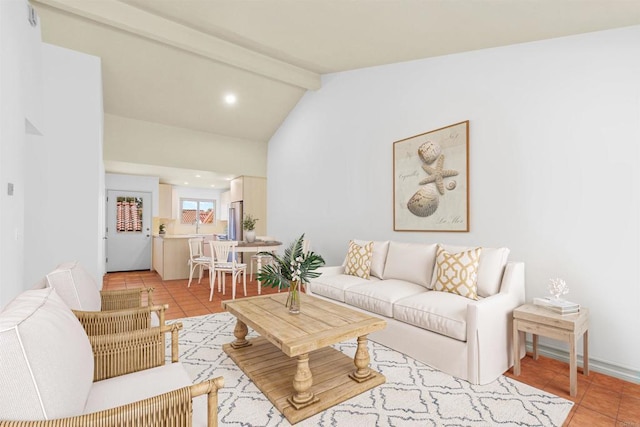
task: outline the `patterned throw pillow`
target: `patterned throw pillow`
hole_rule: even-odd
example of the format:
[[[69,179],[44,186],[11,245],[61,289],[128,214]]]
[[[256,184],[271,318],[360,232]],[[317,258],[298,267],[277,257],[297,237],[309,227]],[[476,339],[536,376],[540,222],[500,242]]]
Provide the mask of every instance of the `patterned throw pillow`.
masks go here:
[[[370,276],[371,263],[373,247],[373,242],[369,242],[363,245],[357,245],[354,241],[350,241],[345,266],[345,274],[360,277],[368,280]]]
[[[481,252],[481,248],[475,248],[467,251],[451,254],[438,245],[436,256],[436,269],[435,282],[433,287],[435,291],[442,291],[457,294],[473,300],[477,300],[477,274],[480,256]]]

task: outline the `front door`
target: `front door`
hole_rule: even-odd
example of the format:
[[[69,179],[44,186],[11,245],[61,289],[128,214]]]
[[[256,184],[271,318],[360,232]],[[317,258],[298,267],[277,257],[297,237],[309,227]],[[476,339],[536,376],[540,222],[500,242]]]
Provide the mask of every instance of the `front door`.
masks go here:
[[[108,190],[107,197],[106,272],[141,270],[151,270],[151,249],[152,245],[151,230],[151,193]]]

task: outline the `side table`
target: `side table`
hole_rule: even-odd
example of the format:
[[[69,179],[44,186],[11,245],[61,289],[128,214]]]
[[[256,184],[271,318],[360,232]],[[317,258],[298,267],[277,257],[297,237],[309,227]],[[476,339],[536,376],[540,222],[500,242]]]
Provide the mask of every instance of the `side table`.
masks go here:
[[[532,334],[533,342],[533,359],[538,360],[538,336],[541,335],[550,338],[568,342],[570,347],[570,396],[575,397],[577,393],[577,360],[576,349],[579,338],[583,337],[583,374],[587,376],[589,372],[588,363],[588,309],[581,307],[579,313],[566,315],[557,314],[547,309],[531,304],[525,304],[513,310],[513,346],[515,359],[514,364],[514,376],[520,375],[521,366],[519,357],[520,337],[521,332]]]

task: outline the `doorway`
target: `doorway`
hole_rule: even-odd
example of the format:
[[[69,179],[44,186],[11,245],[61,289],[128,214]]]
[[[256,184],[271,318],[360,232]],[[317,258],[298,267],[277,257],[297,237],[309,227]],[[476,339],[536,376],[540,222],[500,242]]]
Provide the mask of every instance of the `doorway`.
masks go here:
[[[107,198],[106,263],[106,272],[142,270],[151,270],[151,263],[152,240],[151,233],[151,193],[147,192],[121,191],[107,190]]]

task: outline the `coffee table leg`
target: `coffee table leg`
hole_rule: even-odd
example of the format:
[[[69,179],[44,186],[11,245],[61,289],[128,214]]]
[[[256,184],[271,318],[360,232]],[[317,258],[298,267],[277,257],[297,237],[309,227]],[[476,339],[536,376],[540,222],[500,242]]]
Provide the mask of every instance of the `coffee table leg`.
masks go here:
[[[367,335],[358,337],[357,342],[358,340],[357,350],[354,359],[354,363],[357,369],[352,373],[348,376],[355,381],[359,382],[363,382],[375,376],[369,367],[370,359],[367,342],[368,342]]]
[[[234,330],[234,335],[236,339],[230,344],[234,348],[240,348],[249,346],[252,344],[245,338],[248,333],[248,329],[245,323],[244,323],[238,318]]]
[[[311,371],[309,367],[309,354],[306,353],[298,356],[297,367],[293,382],[294,395],[287,399],[290,404],[296,409],[300,409],[320,401],[310,390],[313,383],[313,379]]]

